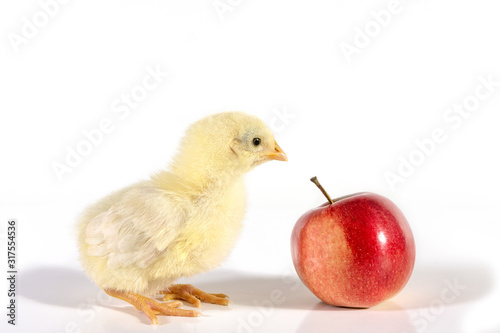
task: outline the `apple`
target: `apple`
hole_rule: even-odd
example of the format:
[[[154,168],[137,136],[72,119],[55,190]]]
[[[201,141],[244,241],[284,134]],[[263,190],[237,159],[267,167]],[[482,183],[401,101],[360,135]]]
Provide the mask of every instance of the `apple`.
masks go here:
[[[328,304],[337,306],[359,308],[369,308],[394,296],[402,290],[410,278],[415,263],[415,244],[411,229],[405,217],[395,204],[383,196],[367,192],[351,194],[332,200],[314,176],[311,181],[315,183],[327,198],[329,202],[307,212],[301,216],[294,227],[291,238],[291,247],[293,263],[300,279],[319,299]]]

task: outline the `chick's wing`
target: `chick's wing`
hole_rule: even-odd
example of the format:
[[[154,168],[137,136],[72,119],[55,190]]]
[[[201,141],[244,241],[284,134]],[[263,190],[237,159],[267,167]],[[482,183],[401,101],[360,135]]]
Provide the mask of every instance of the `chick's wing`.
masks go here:
[[[187,214],[180,200],[176,199],[175,195],[158,189],[143,187],[129,189],[119,201],[108,209],[90,220],[86,228],[85,239],[87,246],[87,255],[107,258],[107,265],[111,268],[127,267],[133,265],[143,269],[150,264],[179,236],[187,220]]]

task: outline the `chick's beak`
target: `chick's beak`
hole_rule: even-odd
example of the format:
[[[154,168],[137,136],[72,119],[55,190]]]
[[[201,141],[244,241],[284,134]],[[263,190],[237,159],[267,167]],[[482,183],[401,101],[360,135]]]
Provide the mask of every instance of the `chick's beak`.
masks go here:
[[[275,140],[274,143],[274,148],[272,151],[268,151],[264,153],[264,157],[267,159],[272,160],[284,161],[288,161],[287,155],[285,153]]]

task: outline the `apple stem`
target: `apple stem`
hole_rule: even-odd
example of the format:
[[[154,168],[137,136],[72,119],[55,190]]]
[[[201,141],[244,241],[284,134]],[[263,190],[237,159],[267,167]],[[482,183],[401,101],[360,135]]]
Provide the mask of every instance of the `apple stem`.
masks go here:
[[[310,179],[321,191],[325,197],[326,197],[330,204],[333,204],[333,201],[329,195],[319,182],[316,176],[315,176]]]

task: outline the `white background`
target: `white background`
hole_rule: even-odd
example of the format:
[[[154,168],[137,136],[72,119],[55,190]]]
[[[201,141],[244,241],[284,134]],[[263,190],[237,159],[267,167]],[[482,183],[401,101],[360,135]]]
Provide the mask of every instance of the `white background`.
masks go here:
[[[52,17],[44,13],[39,1],[4,1],[0,6],[0,41],[1,242],[2,271],[6,272],[6,222],[10,217],[18,220],[18,326],[6,325],[7,281],[1,278],[1,332],[105,332],[152,331],[147,319],[126,303],[104,297],[79,266],[73,228],[76,216],[88,204],[114,190],[144,178],[167,165],[186,126],[206,114],[236,109],[260,116],[276,132],[276,139],[289,156],[289,163],[272,162],[258,168],[247,176],[249,203],[244,232],[230,258],[219,269],[188,280],[200,288],[229,294],[234,303],[228,308],[202,304],[203,318],[160,318],[159,331],[178,332],[468,332],[499,332],[498,305],[500,298],[499,186],[500,56],[498,1],[455,1],[403,0],[382,28],[372,15],[390,7],[390,1],[127,1],[71,1],[51,7]],[[325,200],[309,179],[316,174],[333,197],[360,191],[377,192],[390,198],[403,210],[413,229],[417,247],[417,262],[410,283],[398,296],[369,310],[342,309],[324,305],[299,283],[290,260],[289,237],[296,219]],[[103,119],[110,119],[114,128],[74,167],[59,180],[53,168],[54,162],[65,163],[68,148],[75,149],[85,138],[83,131],[95,130]],[[138,90],[149,68],[168,72],[168,76],[127,114],[113,112],[122,95]],[[473,110],[464,118],[446,121],[447,110],[466,101]],[[451,303],[442,301],[449,281],[464,286]],[[427,145],[427,155],[420,151],[416,142],[427,142],[439,128],[445,134],[442,142]],[[391,189],[386,174],[404,174]],[[481,84],[480,77],[497,82],[489,91]],[[341,48],[348,44],[358,52],[346,57]],[[402,168],[401,158],[416,163],[412,170]],[[276,290],[283,296],[277,301],[270,296]],[[364,40],[359,30],[372,29]],[[30,31],[29,22],[41,26]],[[474,97],[479,88],[483,100]]]

